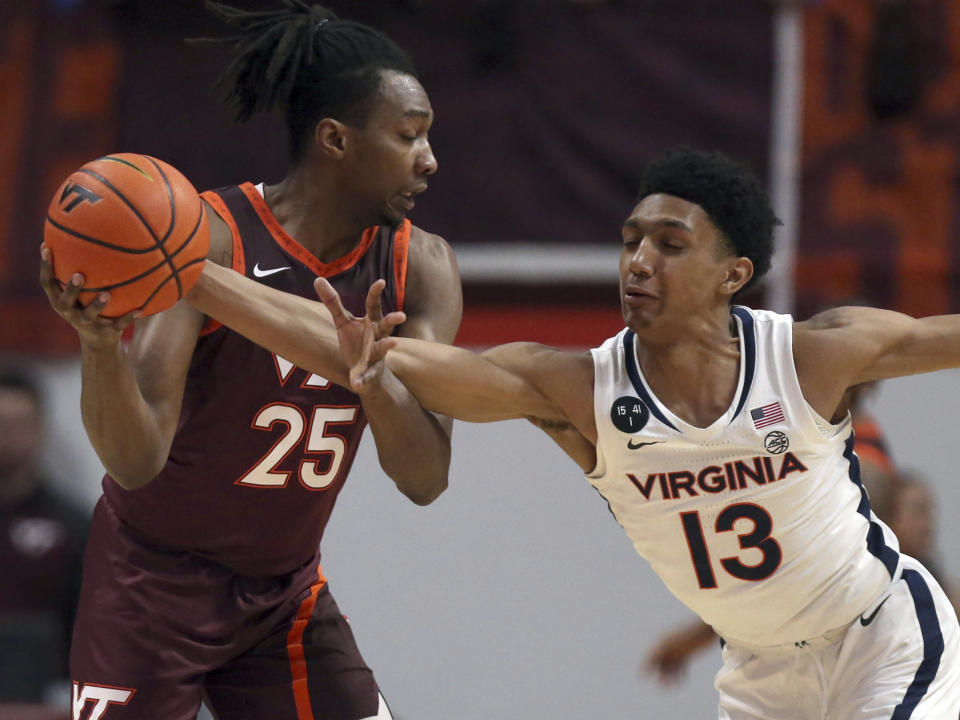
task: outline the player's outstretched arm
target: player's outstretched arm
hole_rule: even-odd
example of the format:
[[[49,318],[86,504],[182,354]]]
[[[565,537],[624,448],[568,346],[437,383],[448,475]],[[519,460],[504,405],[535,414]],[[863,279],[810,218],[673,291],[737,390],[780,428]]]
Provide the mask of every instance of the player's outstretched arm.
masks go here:
[[[960,367],[960,315],[943,315],[917,319],[897,312],[865,307],[842,307],[829,310],[794,326],[794,354],[797,370],[806,399],[822,415],[829,418],[834,414],[847,387],[870,381]]]
[[[341,357],[335,328],[329,313],[321,303],[270,288],[229,269],[207,261],[201,278],[187,296],[188,302],[200,311],[303,369],[316,373],[344,387],[351,387],[347,367]],[[405,320],[404,313],[391,313],[383,319],[385,326],[393,326]],[[380,281],[372,291],[378,297],[377,287],[382,290],[384,284]]]
[[[376,365],[389,349],[389,369],[408,387],[423,408],[467,421],[481,422],[530,417],[571,422],[589,441],[596,441],[592,412],[592,363],[589,356],[561,352],[528,342],[495,347],[483,355],[460,348],[415,338],[375,338],[380,334],[344,310],[335,291],[321,277],[315,284],[323,301],[336,302],[341,338],[328,311],[322,304],[266,287],[234,272],[208,263],[199,282],[187,297],[199,310],[302,368],[363,393],[372,377],[367,374],[384,371]],[[395,325],[403,320],[403,313],[393,313],[384,320]],[[341,341],[346,359],[341,356]]]
[[[370,319],[355,317],[345,309],[337,292],[324,278],[317,278],[314,289],[327,307],[335,325],[344,362],[349,368],[350,387],[362,395],[378,381],[378,375],[388,369],[396,375],[426,409],[466,421],[485,422],[534,416],[538,417],[561,418],[563,413],[558,404],[548,398],[533,385],[511,369],[534,364],[540,346],[529,343],[516,343],[498,348],[504,362],[496,365],[483,355],[465,349],[414,338],[399,337],[376,341]],[[386,365],[380,362],[387,353]]]

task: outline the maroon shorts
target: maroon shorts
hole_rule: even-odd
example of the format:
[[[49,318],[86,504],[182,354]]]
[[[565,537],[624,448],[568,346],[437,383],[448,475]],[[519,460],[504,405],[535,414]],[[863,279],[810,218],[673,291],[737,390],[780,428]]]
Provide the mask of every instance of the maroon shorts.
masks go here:
[[[278,577],[242,577],[223,566],[188,553],[150,548],[116,517],[102,498],[96,509],[84,563],[84,575],[71,653],[75,720],[195,720],[202,698],[216,716],[228,720],[356,720],[377,715],[378,689],[372,673],[362,659],[350,628],[335,602],[320,571],[319,557],[293,573]]]

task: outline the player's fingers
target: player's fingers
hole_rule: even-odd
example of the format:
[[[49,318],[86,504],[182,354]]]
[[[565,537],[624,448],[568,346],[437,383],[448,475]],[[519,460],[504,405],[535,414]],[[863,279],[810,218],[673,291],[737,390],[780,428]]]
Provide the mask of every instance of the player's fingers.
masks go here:
[[[401,311],[395,311],[386,315],[381,322],[384,326],[391,329],[405,322],[407,318],[405,312]]]
[[[115,320],[117,329],[122,330],[129,326],[142,316],[142,309],[136,309]]]
[[[79,273],[75,273],[65,285],[58,300],[58,305],[62,311],[70,311],[76,308],[79,295],[85,281],[84,276]]]
[[[398,342],[395,338],[385,338],[374,343],[369,356],[369,365],[372,365],[382,360],[391,349],[395,348]]]
[[[390,313],[375,324],[375,336],[379,339],[390,336],[395,328],[406,320],[406,315],[401,311],[395,311]]]
[[[41,248],[40,281],[41,285],[49,296],[52,289],[56,287],[54,280],[52,261],[52,255],[46,245],[42,243]]]
[[[325,305],[328,309],[334,321],[335,326],[339,328],[350,319],[350,315],[345,309],[342,303],[340,296],[330,283],[324,277],[318,277],[314,282],[314,289],[319,298]]]
[[[381,298],[386,282],[382,279],[377,279],[371,286],[368,292],[366,300],[366,315],[373,323],[379,323],[383,317]]]
[[[81,318],[87,322],[94,322],[109,302],[111,297],[108,292],[103,291],[98,293],[96,297],[85,307],[81,313]]]
[[[65,303],[63,298],[64,288],[56,278],[53,269],[53,262],[52,254],[46,246],[42,244],[41,249],[41,258],[40,281],[42,287],[54,309],[61,313],[68,311],[73,307],[72,303]]]

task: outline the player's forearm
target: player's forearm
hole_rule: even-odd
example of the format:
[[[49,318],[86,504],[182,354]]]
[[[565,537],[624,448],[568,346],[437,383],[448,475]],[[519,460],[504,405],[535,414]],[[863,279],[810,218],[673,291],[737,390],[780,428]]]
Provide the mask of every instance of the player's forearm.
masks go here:
[[[270,288],[249,279],[233,271],[208,262],[200,279],[186,299],[200,311],[296,365],[302,368],[319,374],[342,386],[349,387],[348,373],[341,356],[335,329],[329,314],[321,303]]]
[[[81,393],[81,411],[83,423],[91,443],[108,473],[125,489],[135,489],[148,483],[160,472],[168,455],[170,440],[163,438],[156,415],[142,396],[132,367],[122,346],[94,347],[82,342],[81,357],[82,388]]]
[[[397,338],[398,345],[387,354],[386,359],[389,368],[403,383],[424,408],[458,419],[473,422],[486,422],[527,417],[555,418],[563,416],[557,407],[520,377],[494,364],[479,354],[461,348],[409,338]]]
[[[417,401],[392,373],[386,371],[378,388],[361,395],[362,403],[375,440],[381,466],[403,494],[418,505],[426,505],[436,499],[447,487],[450,458],[450,438],[447,430],[433,414],[424,410]]]

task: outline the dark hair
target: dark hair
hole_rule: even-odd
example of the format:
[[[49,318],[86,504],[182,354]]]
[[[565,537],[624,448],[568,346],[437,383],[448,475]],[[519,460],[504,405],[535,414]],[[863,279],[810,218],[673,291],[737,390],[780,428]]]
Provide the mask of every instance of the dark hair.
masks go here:
[[[383,33],[364,24],[338,18],[331,10],[299,0],[275,0],[276,9],[260,11],[249,11],[207,0],[205,6],[223,20],[239,29],[239,35],[217,39],[201,39],[197,42],[218,42],[232,44],[238,53],[217,83],[237,122],[241,123],[257,112],[279,109],[284,113],[291,159],[295,162],[301,159],[317,121],[325,117],[332,117],[356,127],[364,127],[381,81],[381,71],[392,70],[416,77],[415,67],[408,55]]]
[[[0,390],[8,390],[21,393],[30,397],[37,409],[42,410],[44,404],[43,397],[39,385],[29,376],[19,371],[9,368],[0,368]]]
[[[743,165],[721,154],[704,152],[685,147],[669,151],[650,162],[645,169],[641,182],[638,201],[652,194],[668,194],[698,205],[704,210],[736,255],[749,258],[754,265],[754,275],[744,288],[750,287],[769,270],[773,251],[773,229],[780,224],[771,207],[769,197],[754,173]]]

